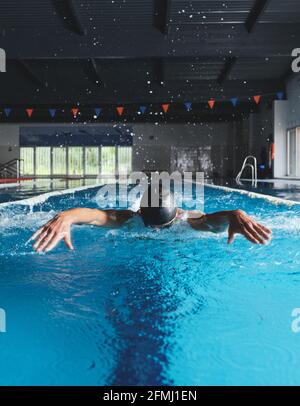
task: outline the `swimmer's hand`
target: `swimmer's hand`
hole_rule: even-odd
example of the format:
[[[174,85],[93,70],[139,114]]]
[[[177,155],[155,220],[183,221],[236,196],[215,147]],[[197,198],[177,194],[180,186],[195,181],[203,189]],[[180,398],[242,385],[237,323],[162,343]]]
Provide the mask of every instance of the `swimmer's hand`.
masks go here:
[[[31,240],[37,240],[33,246],[34,250],[38,252],[47,252],[55,248],[60,241],[64,240],[65,244],[70,250],[74,250],[71,239],[71,226],[73,222],[72,216],[67,212],[60,213],[42,227],[32,236]]]
[[[247,214],[241,210],[234,210],[230,211],[224,211],[211,214],[202,215],[197,218],[189,218],[188,221],[191,227],[200,231],[208,231],[216,233],[223,232],[228,228],[228,244],[231,244],[234,240],[236,234],[241,234],[248,240],[254,244],[261,244],[265,245],[271,238],[271,230],[264,226],[258,223]]]
[[[129,210],[103,210],[84,208],[75,208],[60,213],[38,230],[31,238],[31,240],[35,240],[33,247],[37,252],[48,252],[55,248],[60,241],[64,240],[66,246],[72,250],[74,249],[71,240],[71,226],[74,224],[86,224],[103,227],[107,226],[112,227],[120,227],[129,219],[135,215],[135,213]]]
[[[271,230],[261,224],[256,222],[249,216],[244,212],[240,210],[236,210],[229,213],[228,244],[231,244],[234,240],[236,234],[240,234],[244,236],[248,240],[254,244],[260,244],[265,245],[271,238]]]

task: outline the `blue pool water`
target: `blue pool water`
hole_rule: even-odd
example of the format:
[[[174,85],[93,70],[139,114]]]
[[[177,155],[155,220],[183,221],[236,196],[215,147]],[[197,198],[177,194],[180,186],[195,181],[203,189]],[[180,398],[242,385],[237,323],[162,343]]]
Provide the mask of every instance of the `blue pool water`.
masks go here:
[[[10,185],[12,184],[0,184],[0,204],[6,202],[11,202],[30,198],[39,195],[50,192],[79,187],[87,185],[93,185],[97,182],[96,179],[38,179],[34,181],[24,181],[18,184]]]
[[[253,199],[235,192],[227,192],[209,188],[205,189],[205,208],[207,212],[237,208],[245,210],[273,229],[273,240],[269,246],[254,246],[240,237],[232,246],[226,246],[226,236],[200,233],[190,229],[184,224],[177,224],[172,228],[158,231],[132,226],[116,230],[76,225],[73,231],[74,252],[68,252],[62,244],[49,254],[35,254],[26,242],[33,232],[59,210],[77,206],[97,207],[95,196],[98,189],[92,188],[85,191],[51,198],[33,207],[14,205],[0,209],[0,307],[6,311],[7,333],[0,333],[0,385],[172,385],[300,385],[300,335],[292,331],[292,310],[300,306],[300,206],[275,205],[262,199]]]

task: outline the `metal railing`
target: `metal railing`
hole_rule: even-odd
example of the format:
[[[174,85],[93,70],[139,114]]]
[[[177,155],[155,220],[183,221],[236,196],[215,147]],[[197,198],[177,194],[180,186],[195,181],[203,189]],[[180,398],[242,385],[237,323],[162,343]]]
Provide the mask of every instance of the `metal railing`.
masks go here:
[[[23,160],[21,159],[14,159],[12,160],[7,162],[3,164],[0,164],[0,178],[14,178],[19,179],[21,175],[21,162],[23,162]]]
[[[256,187],[257,185],[257,160],[255,156],[250,155],[246,157],[243,163],[241,170],[238,174],[236,178],[236,182],[239,184],[241,184],[241,178],[245,169],[249,167],[250,169],[251,167],[251,176],[252,186]],[[252,160],[253,162],[253,164],[252,164],[247,161]]]

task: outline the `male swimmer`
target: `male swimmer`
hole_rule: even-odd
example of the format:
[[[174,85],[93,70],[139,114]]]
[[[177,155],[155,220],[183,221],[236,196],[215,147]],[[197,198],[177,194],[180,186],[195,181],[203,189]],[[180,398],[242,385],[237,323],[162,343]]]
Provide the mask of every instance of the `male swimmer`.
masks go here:
[[[143,195],[140,206],[140,209],[136,212],[129,210],[104,210],[84,208],[76,208],[65,211],[58,214],[51,220],[43,226],[32,236],[32,240],[35,240],[33,247],[37,252],[48,252],[55,248],[60,241],[64,240],[66,246],[72,250],[74,249],[71,240],[71,226],[74,224],[86,224],[104,227],[120,227],[132,219],[137,217],[141,218],[145,226],[159,229],[171,226],[176,220],[186,221],[192,228],[196,230],[216,233],[223,232],[228,228],[228,244],[232,243],[236,234],[240,234],[254,244],[265,244],[271,239],[271,230],[255,221],[244,212],[240,210],[223,211],[211,214],[205,214],[198,211],[185,211],[176,207],[173,194],[169,192],[164,194],[161,188],[154,189],[154,195],[157,194],[157,204],[151,206],[151,192],[153,189],[150,185],[148,191]]]

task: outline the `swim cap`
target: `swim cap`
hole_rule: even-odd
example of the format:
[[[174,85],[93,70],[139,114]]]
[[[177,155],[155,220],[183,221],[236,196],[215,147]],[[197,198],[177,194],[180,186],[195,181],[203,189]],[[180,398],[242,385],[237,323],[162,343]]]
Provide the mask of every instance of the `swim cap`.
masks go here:
[[[167,225],[175,219],[177,211],[177,207],[175,206],[174,197],[173,193],[169,192],[163,193],[163,189],[161,185],[157,186],[150,185],[147,190],[142,197],[140,210],[143,221],[146,226],[162,226]]]

